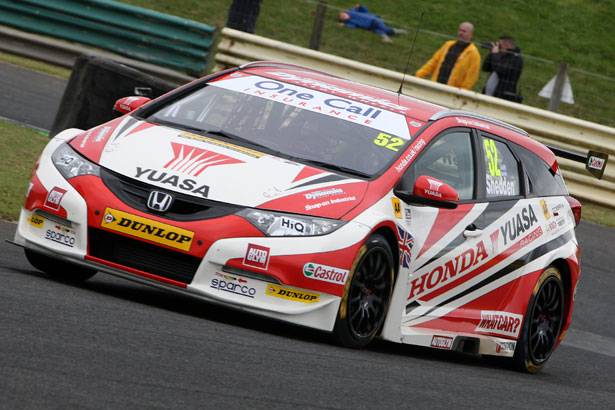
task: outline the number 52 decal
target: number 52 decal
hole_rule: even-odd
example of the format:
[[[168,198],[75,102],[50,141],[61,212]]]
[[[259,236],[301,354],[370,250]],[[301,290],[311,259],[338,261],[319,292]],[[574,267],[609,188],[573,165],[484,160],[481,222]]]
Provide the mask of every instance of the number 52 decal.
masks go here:
[[[490,139],[483,139],[489,170],[490,176],[501,176],[501,171],[498,165],[498,152],[494,140]]]
[[[380,132],[378,136],[373,140],[374,144],[378,145],[397,152],[400,146],[404,145],[404,140],[398,137],[393,137],[390,135]]]

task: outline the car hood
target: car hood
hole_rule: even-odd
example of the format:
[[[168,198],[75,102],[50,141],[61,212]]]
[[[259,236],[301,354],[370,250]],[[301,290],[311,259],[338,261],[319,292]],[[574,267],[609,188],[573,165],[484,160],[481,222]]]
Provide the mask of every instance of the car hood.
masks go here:
[[[334,218],[340,218],[360,203],[367,188],[368,182],[340,174],[323,170],[223,141],[125,117],[85,132],[71,141],[71,145],[87,157],[107,169],[127,177],[167,190],[216,201],[249,207],[306,214]]]

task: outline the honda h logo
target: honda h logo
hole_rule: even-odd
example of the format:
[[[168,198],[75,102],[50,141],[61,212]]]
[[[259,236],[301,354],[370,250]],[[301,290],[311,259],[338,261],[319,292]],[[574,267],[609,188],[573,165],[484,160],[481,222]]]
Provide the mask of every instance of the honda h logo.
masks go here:
[[[168,211],[171,206],[173,202],[173,196],[163,192],[157,191],[151,191],[147,203],[147,207],[153,211],[164,212]]]

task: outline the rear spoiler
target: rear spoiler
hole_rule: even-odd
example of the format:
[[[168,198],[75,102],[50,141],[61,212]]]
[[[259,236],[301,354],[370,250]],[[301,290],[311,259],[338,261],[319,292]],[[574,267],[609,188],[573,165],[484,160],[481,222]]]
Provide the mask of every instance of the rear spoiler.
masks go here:
[[[605,153],[593,150],[588,151],[587,155],[585,155],[548,145],[546,146],[557,156],[585,164],[586,170],[599,179],[601,179],[604,173],[609,155]]]

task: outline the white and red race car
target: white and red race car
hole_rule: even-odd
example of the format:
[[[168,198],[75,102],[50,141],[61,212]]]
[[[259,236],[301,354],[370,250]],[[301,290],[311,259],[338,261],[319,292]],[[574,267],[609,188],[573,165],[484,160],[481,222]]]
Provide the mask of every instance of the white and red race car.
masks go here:
[[[119,99],[115,108],[126,115],[89,130],[68,129],[55,136],[42,153],[32,177],[13,242],[24,247],[31,265],[64,281],[85,281],[98,271],[181,292],[257,314],[332,333],[339,344],[361,348],[376,337],[395,342],[506,357],[522,369],[533,373],[543,366],[568,329],[579,276],[579,249],[574,230],[580,219],[581,205],[568,195],[553,152],[514,126],[469,112],[453,111],[415,99],[294,65],[260,62],[209,75],[152,101],[141,96]],[[604,158],[593,156],[594,167],[604,168]]]

